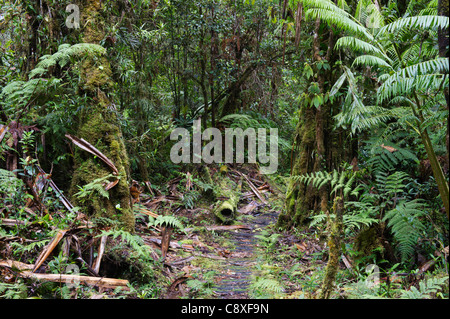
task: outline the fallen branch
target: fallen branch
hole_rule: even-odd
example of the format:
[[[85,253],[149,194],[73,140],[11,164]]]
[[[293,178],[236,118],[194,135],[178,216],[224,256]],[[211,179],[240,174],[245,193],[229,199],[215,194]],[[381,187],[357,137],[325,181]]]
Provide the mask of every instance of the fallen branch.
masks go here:
[[[214,226],[205,226],[205,229],[210,230],[227,230],[244,229],[253,229],[249,226],[245,225],[216,225]],[[197,228],[186,228],[184,229],[187,233],[188,232],[193,230]]]
[[[162,259],[165,260],[170,244],[170,240],[172,232],[172,228],[168,226],[163,226],[161,232],[161,245]]]
[[[44,274],[34,273],[29,271],[26,271],[19,273],[20,277],[35,279],[43,281],[57,282],[62,283],[71,283],[69,284],[77,283],[84,284],[89,286],[93,286],[105,288],[113,288],[122,287],[126,290],[130,290],[128,286],[129,282],[128,280],[117,279],[111,278],[104,278],[89,276],[72,275],[62,274]]]
[[[99,273],[100,265],[101,261],[105,248],[105,247],[107,240],[107,236],[102,236],[101,238],[97,257],[93,265],[93,268],[96,273]]]
[[[64,236],[67,231],[68,230],[59,230],[55,237],[44,249],[41,253],[36,261],[33,271],[34,272],[38,269],[47,258],[60,241]]]
[[[20,271],[28,270],[32,270],[34,266],[32,265],[23,263],[18,261],[10,260],[0,260],[0,267],[7,267],[13,269],[13,270],[16,269]]]
[[[19,225],[25,225],[26,223],[25,221],[14,219],[7,219],[5,218],[0,220],[0,224],[4,226],[10,226],[8,227]]]
[[[247,183],[250,187],[254,194],[260,199],[262,203],[267,205],[268,204],[267,202],[256,187],[250,180],[247,176],[238,171],[234,171],[236,172],[245,179]]]

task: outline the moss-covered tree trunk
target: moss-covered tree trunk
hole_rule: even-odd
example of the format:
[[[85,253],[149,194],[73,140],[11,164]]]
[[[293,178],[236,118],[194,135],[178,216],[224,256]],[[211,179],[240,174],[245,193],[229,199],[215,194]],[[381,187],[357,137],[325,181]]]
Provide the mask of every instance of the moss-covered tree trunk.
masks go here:
[[[91,98],[91,103],[81,112],[77,136],[84,139],[94,146],[110,159],[118,169],[120,179],[117,185],[109,191],[109,198],[93,194],[83,205],[91,215],[106,217],[119,221],[122,228],[128,231],[134,231],[134,216],[132,210],[130,193],[128,185],[129,171],[129,162],[114,104],[108,96],[112,86],[112,74],[110,64],[106,56],[96,57],[86,58],[79,68],[81,80],[79,86],[80,94],[85,94]],[[111,170],[100,160],[82,149],[75,148],[75,168],[72,180],[70,192],[75,203],[77,199],[74,195],[78,190],[78,186],[83,186],[97,179],[111,174]],[[104,30],[106,22],[102,10],[103,1],[83,1],[80,6],[81,18],[81,37],[83,42],[99,44],[105,36]]]
[[[344,203],[341,197],[335,198],[332,210],[335,215],[335,219],[332,221],[329,215],[328,218],[328,223],[331,224],[329,237],[328,242],[329,251],[328,262],[325,270],[325,274],[321,289],[319,296],[320,299],[328,299],[332,292],[338,268],[339,268],[339,263],[341,248],[341,240],[343,229],[343,223]]]
[[[334,130],[333,116],[342,109],[338,102],[333,103],[325,97],[335,82],[335,72],[333,72],[333,64],[337,58],[332,54],[335,41],[333,31],[322,27],[320,20],[316,20],[315,24],[313,44],[311,53],[312,57],[310,64],[315,76],[311,80],[311,85],[316,85],[320,93],[308,93],[311,100],[319,94],[322,98],[322,102],[317,105],[312,105],[308,102],[301,105],[300,116],[292,149],[291,160],[292,165],[291,176],[297,176],[319,171],[330,171],[336,168],[344,160],[350,161],[353,157],[351,143],[346,137],[344,130]],[[324,186],[319,189],[292,180],[287,184],[287,189],[284,209],[279,217],[278,226],[283,227],[301,226],[305,224],[312,211],[327,211],[329,199],[329,186]],[[329,68],[322,67],[327,64]],[[325,52],[324,48],[328,48]],[[322,65],[319,69],[318,65]]]
[[[296,130],[296,136],[292,152],[292,167],[291,176],[303,175],[308,173],[327,169],[328,164],[325,155],[327,152],[328,144],[325,138],[330,120],[330,103],[324,101],[317,106],[306,104],[302,104],[300,115],[299,123]],[[325,187],[318,190],[310,186],[305,186],[304,184],[290,181],[287,188],[285,208],[278,221],[279,226],[287,227],[303,224],[309,215],[310,211],[320,209],[326,212],[328,200],[328,193]],[[312,55],[314,73],[315,73],[313,81],[320,91],[319,95],[324,96],[327,90],[325,83],[329,76],[330,72],[322,68],[318,69],[314,66],[320,62],[329,61],[331,50],[328,51],[326,55],[322,57],[320,53],[320,20],[317,20],[315,24]],[[333,46],[331,32],[327,42],[329,45]],[[310,98],[313,99],[315,95],[311,94]]]
[[[291,172],[291,176],[296,176],[305,174],[313,171],[314,165],[314,161],[311,155],[315,149],[315,110],[308,107],[302,107],[300,114],[300,119],[296,129],[296,135],[292,151],[292,160],[293,164]],[[290,179],[287,189],[285,204],[285,208],[280,215],[278,222],[279,226],[289,227],[293,225],[298,225],[303,224],[305,219],[308,215],[310,210],[314,207],[314,197],[318,194],[314,188],[306,186],[304,183],[296,183]]]

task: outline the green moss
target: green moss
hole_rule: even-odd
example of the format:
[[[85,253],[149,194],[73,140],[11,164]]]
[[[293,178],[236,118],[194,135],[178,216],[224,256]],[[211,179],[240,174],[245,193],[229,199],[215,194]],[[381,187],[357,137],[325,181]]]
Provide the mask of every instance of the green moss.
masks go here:
[[[334,199],[333,211],[337,217],[332,222],[330,234],[328,242],[329,253],[328,262],[325,271],[325,275],[321,291],[319,295],[319,299],[328,299],[332,291],[334,284],[335,279],[339,266],[339,262],[341,251],[341,240],[343,229],[343,223],[342,218],[344,207],[342,198],[338,197]]]
[[[108,109],[111,103],[107,95],[112,86],[112,74],[110,65],[106,56],[87,56],[80,65],[80,73],[81,81],[80,86],[91,99],[92,103],[86,107],[80,115],[78,131],[76,136],[84,139],[94,146],[108,158],[112,161],[118,170],[120,178],[118,184],[108,191],[109,198],[94,196],[87,202],[83,203],[83,207],[92,215],[117,219],[125,230],[129,232],[134,232],[134,216],[131,205],[131,199],[128,182],[129,170],[129,162],[116,114]],[[78,186],[83,186],[97,179],[111,174],[111,169],[103,162],[84,150],[75,148],[75,160],[76,168],[73,175],[70,191],[72,197],[78,190]],[[81,1],[84,23],[82,38],[84,42],[99,44],[104,37],[104,30],[105,18],[101,16],[102,1],[98,0],[90,1]]]
[[[101,198],[92,198],[91,203],[85,203],[88,212],[96,216],[102,216],[110,218],[116,218],[122,223],[124,228],[131,232],[134,230],[134,217],[130,202],[129,188],[127,178],[129,175],[129,167],[128,156],[121,137],[119,126],[106,119],[112,119],[108,112],[99,104],[92,106],[97,112],[85,112],[82,116],[82,120],[85,124],[80,127],[77,136],[86,140],[111,160],[118,169],[120,178],[119,182],[114,188],[109,191],[110,194],[109,199]],[[77,185],[82,186],[89,183],[94,180],[111,174],[110,168],[98,158],[94,158],[92,154],[77,148],[75,154],[75,160],[78,164],[73,177],[71,191],[71,195],[78,191]]]

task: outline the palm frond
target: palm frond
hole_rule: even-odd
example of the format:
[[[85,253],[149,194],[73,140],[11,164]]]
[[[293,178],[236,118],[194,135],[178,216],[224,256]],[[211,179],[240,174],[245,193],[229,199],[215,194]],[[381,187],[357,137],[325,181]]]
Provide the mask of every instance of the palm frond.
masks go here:
[[[361,55],[355,59],[352,65],[352,67],[355,65],[364,65],[371,66],[384,67],[389,69],[392,70],[392,68],[390,64],[389,64],[384,60],[376,56],[370,55]]]
[[[393,22],[388,24],[380,29],[378,33],[383,34],[395,33],[402,29],[425,29],[425,30],[441,28],[444,29],[448,28],[449,24],[449,18],[444,16],[430,15],[426,15],[422,16],[416,16],[404,18],[401,18]]]
[[[342,48],[350,49],[354,51],[358,51],[363,52],[367,54],[371,54],[382,58],[391,63],[390,58],[381,49],[370,43],[353,36],[345,36],[340,38],[336,41],[335,48],[338,49],[344,49]]]
[[[325,21],[330,24],[334,25],[338,28],[349,31],[353,34],[362,36],[369,40],[373,40],[373,36],[369,33],[365,27],[344,10],[337,6],[330,0],[300,0],[307,9],[305,15],[305,19],[320,19]]]

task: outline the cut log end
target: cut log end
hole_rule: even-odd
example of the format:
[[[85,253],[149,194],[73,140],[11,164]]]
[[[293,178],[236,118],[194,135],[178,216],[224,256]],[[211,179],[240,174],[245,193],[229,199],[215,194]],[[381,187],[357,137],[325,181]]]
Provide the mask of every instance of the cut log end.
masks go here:
[[[236,206],[234,202],[235,201],[224,201],[217,207],[215,211],[215,215],[222,223],[227,224],[231,223],[234,220],[236,212]]]

